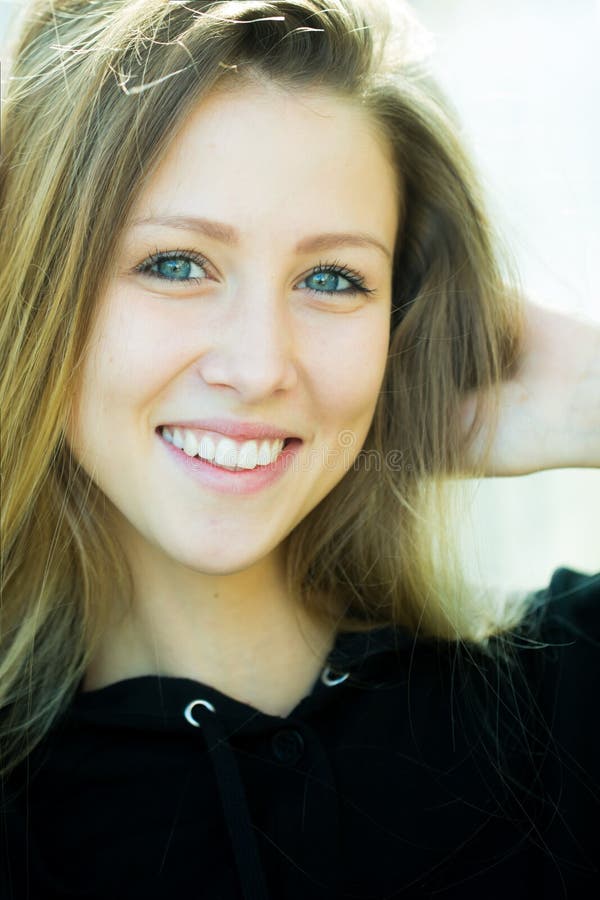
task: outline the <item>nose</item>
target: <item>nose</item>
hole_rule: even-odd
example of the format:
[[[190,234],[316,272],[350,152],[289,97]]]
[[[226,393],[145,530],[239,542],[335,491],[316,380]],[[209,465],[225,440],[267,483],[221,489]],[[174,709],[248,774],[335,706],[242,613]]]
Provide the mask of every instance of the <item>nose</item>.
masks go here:
[[[206,383],[215,386],[226,386],[235,390],[246,403],[258,402],[276,391],[293,389],[297,381],[294,331],[289,303],[279,294],[266,288],[257,291],[255,286],[250,290],[241,288],[225,305],[224,313],[211,322],[212,334],[208,335],[208,347],[199,361],[201,374]]]

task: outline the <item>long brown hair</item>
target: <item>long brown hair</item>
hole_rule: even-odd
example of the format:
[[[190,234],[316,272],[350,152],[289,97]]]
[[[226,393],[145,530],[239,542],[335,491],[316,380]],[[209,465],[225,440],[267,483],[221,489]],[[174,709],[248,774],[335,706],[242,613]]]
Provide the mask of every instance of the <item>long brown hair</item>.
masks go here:
[[[362,630],[389,623],[448,641],[471,641],[481,646],[519,622],[526,605],[509,606],[484,597],[464,578],[454,532],[458,480],[467,443],[461,427],[460,404],[468,390],[485,390],[491,415],[497,407],[496,388],[517,360],[523,331],[523,308],[498,258],[478,186],[449,106],[413,52],[413,21],[402,5],[341,0],[258,0],[215,2],[37,0],[29,7],[14,47],[12,70],[3,112],[0,175],[0,332],[2,444],[0,707],[2,711],[0,774],[8,772],[39,742],[71,700],[99,643],[111,607],[128,607],[133,591],[132,576],[113,531],[107,499],[71,455],[64,434],[94,315],[108,275],[105,262],[114,251],[135,196],[188,111],[216,85],[235,87],[246,76],[269,78],[294,89],[317,86],[351,99],[369,112],[389,144],[403,187],[404,218],[395,253],[389,360],[373,423],[359,457],[336,487],[286,539],[289,585],[306,605],[329,617],[342,606],[339,630]]]

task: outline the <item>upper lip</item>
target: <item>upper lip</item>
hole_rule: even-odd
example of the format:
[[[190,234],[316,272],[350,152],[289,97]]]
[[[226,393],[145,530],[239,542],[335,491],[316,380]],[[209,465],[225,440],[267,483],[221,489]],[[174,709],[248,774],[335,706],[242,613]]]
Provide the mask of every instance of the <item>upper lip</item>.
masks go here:
[[[165,422],[162,427],[172,427],[213,431],[233,438],[248,439],[283,439],[297,437],[293,431],[262,422],[249,422],[226,419],[217,418],[211,419],[176,421]]]

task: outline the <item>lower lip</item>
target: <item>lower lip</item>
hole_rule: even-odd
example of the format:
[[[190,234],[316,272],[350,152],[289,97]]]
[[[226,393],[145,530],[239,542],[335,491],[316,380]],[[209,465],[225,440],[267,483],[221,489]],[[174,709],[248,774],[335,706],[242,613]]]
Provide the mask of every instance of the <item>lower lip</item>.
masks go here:
[[[173,460],[177,463],[193,478],[200,483],[218,492],[232,494],[251,494],[256,493],[274,483],[293,465],[294,459],[298,454],[303,441],[293,438],[285,447],[274,463],[266,466],[258,466],[254,469],[231,471],[220,467],[198,457],[190,457],[183,451],[166,441],[158,428],[157,434],[161,443],[170,454]]]

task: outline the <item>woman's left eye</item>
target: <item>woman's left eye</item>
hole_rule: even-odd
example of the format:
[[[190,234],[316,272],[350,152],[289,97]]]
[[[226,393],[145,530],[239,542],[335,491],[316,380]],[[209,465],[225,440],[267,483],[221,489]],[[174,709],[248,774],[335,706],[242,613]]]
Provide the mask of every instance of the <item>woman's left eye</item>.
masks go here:
[[[299,287],[307,286],[313,293],[328,294],[340,294],[371,293],[372,291],[365,286],[364,279],[357,273],[336,264],[329,265],[321,264],[300,283]]]

